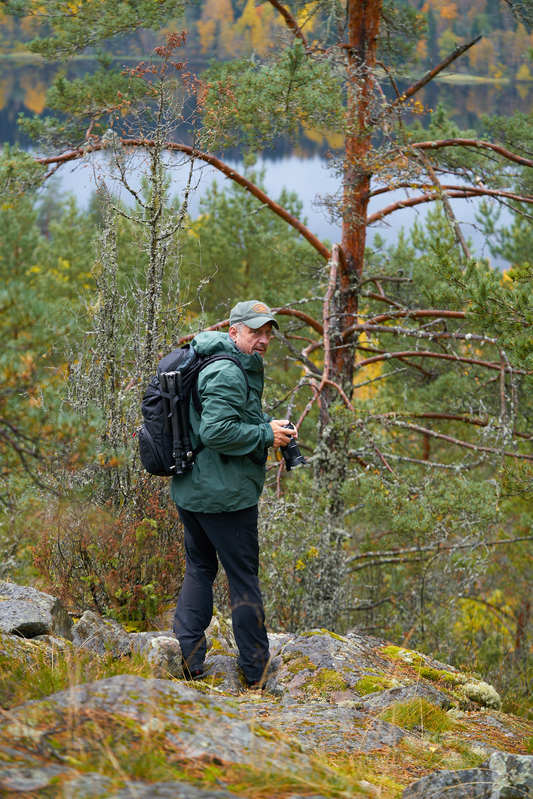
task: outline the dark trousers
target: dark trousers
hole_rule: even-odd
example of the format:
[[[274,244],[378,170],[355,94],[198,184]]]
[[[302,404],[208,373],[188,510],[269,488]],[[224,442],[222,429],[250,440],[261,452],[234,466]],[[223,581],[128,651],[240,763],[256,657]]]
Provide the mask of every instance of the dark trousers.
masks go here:
[[[184,527],[186,558],[186,570],[174,617],[173,630],[180,643],[183,657],[190,671],[201,668],[206,654],[206,641],[204,633],[211,620],[213,611],[213,598],[212,585],[218,570],[217,554],[225,570],[229,583],[233,630],[239,651],[239,663],[248,682],[258,681],[264,676],[269,654],[262,597],[258,582],[259,551],[257,526],[258,510],[256,506],[242,510],[222,513],[197,513],[177,507]]]

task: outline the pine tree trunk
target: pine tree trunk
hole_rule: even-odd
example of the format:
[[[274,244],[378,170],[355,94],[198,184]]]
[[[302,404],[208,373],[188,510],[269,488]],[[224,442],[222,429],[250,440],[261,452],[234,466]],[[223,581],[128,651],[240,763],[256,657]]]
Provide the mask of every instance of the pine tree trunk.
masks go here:
[[[349,400],[352,396],[357,335],[348,331],[357,321],[359,287],[364,268],[367,214],[371,178],[369,155],[371,150],[373,75],[375,64],[382,0],[348,0],[348,41],[345,45],[348,82],[347,123],[343,183],[342,245],[340,249],[334,284],[330,290],[324,313],[326,367],[329,379],[340,387]],[[319,443],[315,460],[315,484],[318,492],[327,499],[321,548],[321,569],[312,587],[320,622],[334,628],[341,602],[345,576],[343,520],[344,501],[343,492],[349,468],[350,417],[344,411],[340,393],[334,386],[326,385],[322,388],[320,402]]]

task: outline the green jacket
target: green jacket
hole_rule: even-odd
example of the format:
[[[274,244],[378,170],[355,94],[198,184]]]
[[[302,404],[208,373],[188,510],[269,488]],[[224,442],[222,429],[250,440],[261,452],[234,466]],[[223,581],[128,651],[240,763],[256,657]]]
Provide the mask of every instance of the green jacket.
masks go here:
[[[172,477],[171,496],[178,506],[194,512],[216,513],[239,510],[256,505],[263,488],[265,476],[264,460],[267,447],[273,444],[273,432],[261,407],[261,400],[264,382],[262,357],[256,353],[250,355],[240,352],[226,333],[202,332],[191,342],[200,355],[212,355],[226,352],[238,358],[246,372],[249,386],[248,395],[244,376],[237,365],[228,360],[220,360],[208,365],[199,373],[198,392],[202,407],[201,417],[190,401],[191,443],[195,449],[201,442],[204,446],[197,456],[192,470],[181,476]]]

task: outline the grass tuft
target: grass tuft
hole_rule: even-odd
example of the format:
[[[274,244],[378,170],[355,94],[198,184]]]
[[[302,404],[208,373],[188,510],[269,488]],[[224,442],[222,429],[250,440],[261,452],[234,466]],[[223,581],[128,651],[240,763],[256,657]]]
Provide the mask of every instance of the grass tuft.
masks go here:
[[[453,729],[457,725],[446,712],[423,697],[418,697],[408,701],[395,703],[381,713],[380,718],[404,729],[411,730],[415,728],[438,733]]]

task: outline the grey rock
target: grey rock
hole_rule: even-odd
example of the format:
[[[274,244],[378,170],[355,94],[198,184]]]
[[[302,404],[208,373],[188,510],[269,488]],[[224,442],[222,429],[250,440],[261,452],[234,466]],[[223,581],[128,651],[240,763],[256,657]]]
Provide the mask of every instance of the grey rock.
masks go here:
[[[523,756],[500,752],[496,752],[479,768],[454,771],[443,770],[424,777],[406,788],[402,795],[402,799],[523,799],[533,796],[533,756]]]
[[[110,778],[95,772],[91,772],[83,775],[78,776],[68,782],[65,782],[62,787],[62,799],[99,799],[100,797],[108,795],[108,790],[112,782]]]
[[[62,725],[68,717],[70,725],[83,724],[83,718],[93,709],[132,719],[146,729],[162,730],[180,755],[186,758],[215,758],[222,761],[244,763],[254,767],[294,767],[294,748],[285,743],[263,736],[256,730],[255,719],[240,718],[233,699],[220,695],[204,695],[195,688],[181,682],[158,679],[149,679],[127,675],[113,677],[80,685],[52,695],[43,700],[29,702],[10,710],[10,721],[0,725],[0,732],[14,744],[16,740],[28,735],[27,715],[35,717],[44,712],[49,726]],[[307,760],[298,753],[298,767],[302,770],[309,767]],[[46,730],[39,726],[39,738],[46,734]]]
[[[40,635],[33,638],[32,641],[37,641],[41,642],[51,649],[63,651],[67,650],[72,647],[72,642],[64,638],[59,638],[59,637],[46,634],[47,635]]]
[[[27,639],[3,633],[0,632],[0,654],[13,660],[23,661],[28,663],[35,659],[46,647],[46,644],[37,638]]]
[[[282,651],[284,646],[294,639],[294,635],[283,633],[272,633],[268,632],[268,637],[270,653],[271,659],[277,655]]]
[[[213,653],[209,652],[206,658],[204,668],[204,680],[209,684],[226,693],[235,694],[241,693],[245,689],[244,681],[237,663],[237,657],[232,655]]]
[[[311,753],[321,750],[329,752],[367,752],[387,747],[395,747],[406,735],[405,731],[390,723],[375,719],[350,707],[342,707],[315,702],[309,702],[305,704],[282,705],[274,710],[271,708],[267,718],[261,718],[261,723],[265,728],[275,731],[281,730],[287,734],[294,736],[303,751]],[[253,706],[252,711],[259,714],[258,706]]]
[[[163,637],[167,637],[176,638],[171,630],[166,630],[164,631],[147,631],[134,633],[130,633],[130,639],[133,652],[137,652],[143,654],[149,651],[151,647],[151,643],[154,638]]]
[[[434,704],[446,709],[451,708],[451,701],[447,695],[432,686],[421,683],[417,683],[407,686],[388,689],[367,695],[364,699],[357,703],[358,707],[370,713],[377,713],[397,702],[405,702],[415,698],[423,698]]]
[[[350,689],[353,693],[353,699],[357,698],[355,687],[359,679],[370,672],[393,673],[393,665],[375,652],[375,644],[354,634],[347,636],[339,636],[324,630],[316,630],[290,639],[283,644],[278,656],[273,659],[275,668],[267,684],[267,689],[275,695],[281,696],[284,701],[302,700],[307,701],[309,697],[308,685],[314,678],[318,670],[325,670],[329,673],[334,672],[338,675],[337,686],[332,686],[324,691],[324,699],[332,692]]]
[[[492,799],[492,772],[488,769],[474,768],[454,771],[448,770],[439,771],[422,778],[406,788],[402,795],[402,799]]]
[[[183,678],[183,673],[181,651],[179,642],[172,633],[167,635],[156,633],[137,633],[137,635],[151,636],[135,640],[133,635],[129,635],[132,640],[132,649],[143,654],[152,666],[154,671],[154,676],[165,678],[172,677]]]
[[[144,783],[134,782],[128,782],[122,789],[109,795],[108,799],[235,799],[235,794],[222,790],[209,789],[207,790],[182,782],[157,783],[148,785]],[[241,799],[247,799],[240,794]]]
[[[509,739],[515,738],[515,733],[501,720],[489,714],[486,713],[478,717],[473,716],[479,723],[496,730]]]
[[[0,631],[13,635],[17,635],[29,638],[44,634],[50,634],[69,639],[72,637],[72,621],[59,599],[50,595],[32,588],[5,581],[0,581]]]
[[[493,776],[493,799],[522,799],[533,796],[533,756],[523,756],[500,752],[496,752],[490,756],[489,760],[483,765],[491,769]]]
[[[132,650],[132,644],[130,636],[116,621],[106,620],[91,611],[86,611],[73,628],[73,642],[76,647],[88,650],[100,655],[112,654],[115,658],[130,654]]]
[[[51,780],[61,774],[65,773],[66,767],[54,765],[45,765],[47,766],[23,767],[9,767],[0,768],[0,792],[5,791],[25,793],[27,797],[28,792],[37,790],[46,787],[50,784]]]

